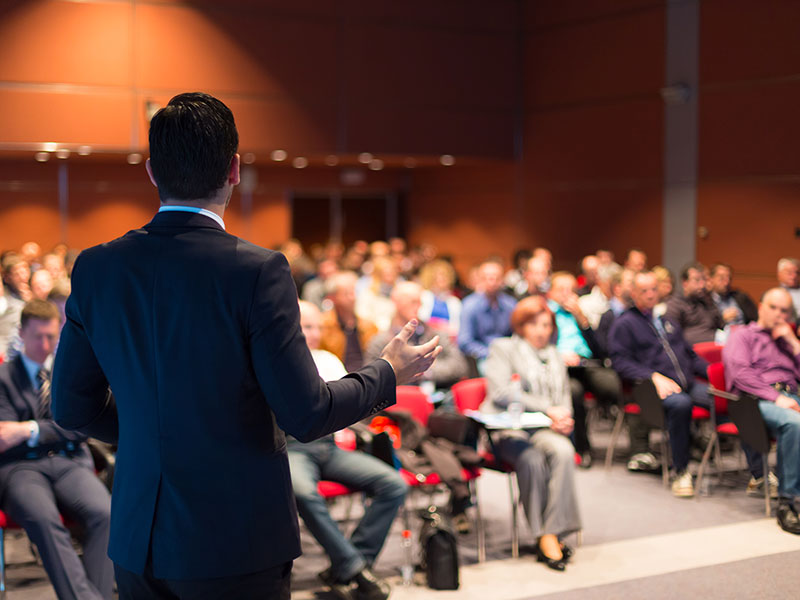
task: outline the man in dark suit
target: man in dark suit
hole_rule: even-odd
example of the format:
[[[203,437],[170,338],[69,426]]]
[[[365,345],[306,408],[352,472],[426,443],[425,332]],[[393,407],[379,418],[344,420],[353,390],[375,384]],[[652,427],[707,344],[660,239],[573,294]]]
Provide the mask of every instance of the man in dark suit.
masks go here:
[[[82,434],[66,431],[53,422],[49,404],[47,365],[57,342],[61,319],[57,306],[45,301],[32,299],[22,309],[20,334],[23,344],[22,352],[11,361],[0,365],[0,489],[2,493],[2,509],[15,521],[21,525],[38,549],[45,569],[60,599],[111,599],[114,567],[106,555],[109,532],[110,498],[108,491],[94,474],[92,461]],[[70,533],[61,521],[59,507],[64,514],[80,523],[85,531],[83,563],[74,550]]]
[[[115,240],[83,252],[77,261],[53,378],[53,410],[59,424],[118,444],[109,553],[115,565],[120,598],[288,598],[291,563],[300,553],[297,516],[289,475],[284,432],[307,442],[344,427],[394,403],[395,385],[418,379],[440,351],[435,341],[415,348],[406,343],[416,324],[411,322],[386,348],[381,358],[333,383],[322,382],[300,330],[297,294],[285,257],[225,233],[223,215],[239,177],[238,135],[232,113],[222,102],[204,93],[179,94],[151,119],[148,174],[158,189],[162,207],[150,223]]]

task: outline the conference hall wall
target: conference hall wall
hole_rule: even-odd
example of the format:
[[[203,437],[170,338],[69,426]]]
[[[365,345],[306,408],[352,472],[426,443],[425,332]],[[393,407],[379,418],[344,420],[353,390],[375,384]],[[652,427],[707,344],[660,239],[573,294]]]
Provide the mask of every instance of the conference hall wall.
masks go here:
[[[96,1],[39,0],[0,2],[0,248],[14,247],[30,238],[84,247],[139,225],[149,218],[158,202],[140,165],[126,164],[129,154],[146,153],[147,110],[183,90],[202,89],[218,95],[234,109],[241,133],[243,154],[250,153],[259,180],[246,204],[237,191],[228,220],[232,232],[274,247],[291,234],[291,196],[300,192],[390,191],[404,197],[400,229],[413,242],[428,241],[461,258],[461,268],[493,252],[508,257],[517,246],[546,245],[554,249],[560,267],[573,268],[580,256],[599,247],[644,247],[654,263],[661,260],[663,129],[665,2],[641,0],[594,0],[587,2],[489,0],[370,0]],[[727,258],[752,292],[768,284],[778,254],[800,254],[794,235],[797,216],[798,155],[789,144],[797,138],[797,42],[791,26],[799,16],[797,3],[707,0],[701,4],[698,224],[708,227],[708,237],[698,238],[697,255],[704,262]],[[33,156],[48,142],[71,149],[70,157],[36,164]],[[342,175],[343,169],[360,169],[365,176],[358,185]],[[361,152],[373,153],[375,172],[357,161]],[[288,155],[284,163],[270,161],[271,152],[281,149]],[[453,155],[454,166],[442,166],[440,155]],[[79,145],[92,146],[91,156],[78,156]],[[309,166],[296,170],[290,164],[303,157]],[[66,219],[59,218],[59,202],[66,202]]]

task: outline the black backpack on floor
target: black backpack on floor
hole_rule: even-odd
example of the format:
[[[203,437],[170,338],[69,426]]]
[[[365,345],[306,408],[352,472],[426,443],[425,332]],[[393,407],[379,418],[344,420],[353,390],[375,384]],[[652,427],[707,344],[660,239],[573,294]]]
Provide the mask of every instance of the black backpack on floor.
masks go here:
[[[421,569],[425,572],[428,587],[432,589],[454,590],[459,588],[459,565],[456,538],[451,527],[445,518],[434,510],[422,514],[423,521],[420,533],[421,559]]]

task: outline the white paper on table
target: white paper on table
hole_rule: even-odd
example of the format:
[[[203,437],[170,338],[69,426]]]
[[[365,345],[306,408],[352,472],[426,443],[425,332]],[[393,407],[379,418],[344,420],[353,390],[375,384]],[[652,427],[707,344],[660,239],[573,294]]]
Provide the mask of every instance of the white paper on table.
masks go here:
[[[469,417],[483,424],[490,429],[514,429],[511,416],[506,412],[489,414],[474,410],[468,410],[463,413]],[[521,415],[520,422],[520,429],[525,429],[549,427],[552,423],[552,419],[542,412],[526,412]]]

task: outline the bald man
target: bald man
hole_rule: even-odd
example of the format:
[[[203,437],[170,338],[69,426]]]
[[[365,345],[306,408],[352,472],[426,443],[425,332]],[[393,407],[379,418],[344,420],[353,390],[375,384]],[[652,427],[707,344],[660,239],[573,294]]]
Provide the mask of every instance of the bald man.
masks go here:
[[[400,282],[392,290],[391,299],[395,307],[395,314],[389,331],[379,333],[373,337],[368,346],[366,354],[367,360],[371,360],[373,356],[379,356],[382,348],[385,344],[385,340],[390,340],[405,323],[404,319],[417,319],[419,324],[412,338],[416,340],[428,340],[433,338],[437,333],[418,317],[421,304],[422,287],[414,282]],[[425,373],[423,380],[432,381],[437,388],[448,388],[454,383],[467,376],[468,372],[468,366],[465,358],[456,346],[449,341],[448,336],[440,336],[442,351],[433,366]]]
[[[797,508],[797,501],[800,496],[800,397],[797,392],[800,381],[800,343],[793,328],[788,322],[792,309],[792,298],[785,288],[772,288],[764,294],[759,305],[757,321],[733,330],[723,351],[723,359],[729,390],[752,394],[759,398],[759,408],[771,435],[777,437],[779,500],[777,520],[783,530],[800,535],[800,519]]]

